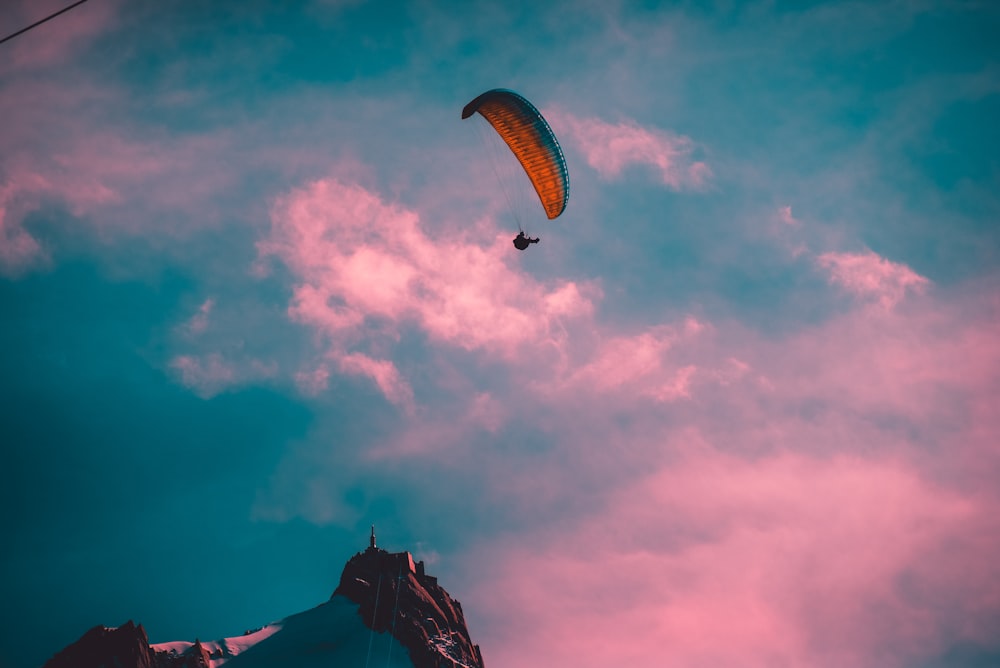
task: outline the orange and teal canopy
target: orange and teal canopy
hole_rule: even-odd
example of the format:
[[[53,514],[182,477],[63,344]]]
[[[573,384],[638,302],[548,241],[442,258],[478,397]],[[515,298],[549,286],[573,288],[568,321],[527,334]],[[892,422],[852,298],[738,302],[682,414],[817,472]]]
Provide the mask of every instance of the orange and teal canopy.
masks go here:
[[[480,95],[463,107],[462,118],[466,119],[478,112],[487,120],[515,155],[529,177],[549,219],[557,218],[566,207],[569,195],[569,179],[564,156],[557,140],[550,127],[537,109],[527,100],[515,92],[504,89],[494,89]]]

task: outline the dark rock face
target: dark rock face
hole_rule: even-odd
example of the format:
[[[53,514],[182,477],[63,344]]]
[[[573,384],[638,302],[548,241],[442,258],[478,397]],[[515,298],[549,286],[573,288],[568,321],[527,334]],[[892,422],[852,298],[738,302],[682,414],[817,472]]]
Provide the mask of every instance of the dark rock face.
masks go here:
[[[141,624],[137,626],[130,620],[118,628],[95,627],[86,632],[81,638],[61,651],[46,663],[43,668],[206,668],[210,665],[208,652],[198,640],[185,654],[173,656],[154,651],[150,646],[147,635]]]
[[[141,625],[136,626],[130,619],[125,625],[111,629],[101,626],[95,627],[86,632],[79,640],[65,648],[46,663],[44,668],[101,668],[105,666],[121,666],[131,668],[157,668],[146,632]]]
[[[409,552],[391,553],[375,547],[374,544],[348,561],[334,595],[342,595],[359,605],[359,612],[365,624],[379,632],[389,631],[407,648],[415,668],[485,668],[479,647],[471,642],[460,603],[449,596],[434,577],[426,575],[423,562],[414,562]]]

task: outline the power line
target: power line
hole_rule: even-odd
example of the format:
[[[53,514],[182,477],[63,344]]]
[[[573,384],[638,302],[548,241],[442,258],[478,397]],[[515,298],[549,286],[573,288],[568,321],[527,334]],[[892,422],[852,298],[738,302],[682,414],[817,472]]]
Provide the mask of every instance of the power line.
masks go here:
[[[78,1],[32,24],[24,28],[1,39],[0,40],[0,44],[20,35],[56,17],[87,1],[88,0],[78,0]]]

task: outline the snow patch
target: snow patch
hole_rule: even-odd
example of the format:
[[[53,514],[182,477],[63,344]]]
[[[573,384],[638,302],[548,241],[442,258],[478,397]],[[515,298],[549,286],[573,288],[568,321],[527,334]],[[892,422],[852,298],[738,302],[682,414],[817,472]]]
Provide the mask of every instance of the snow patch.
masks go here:
[[[389,668],[412,668],[408,651],[389,633],[374,633],[361,621],[356,604],[342,596],[335,596],[327,602],[307,611],[290,616],[242,635],[199,643],[209,654],[208,668],[272,668],[277,665],[286,668],[328,668],[332,666],[364,665],[368,663]],[[186,640],[151,644],[154,651],[179,656],[192,652],[195,644]]]
[[[470,665],[460,662],[461,654],[460,646],[456,643],[453,637],[456,633],[448,632],[450,633],[431,636],[428,641],[433,645],[437,652],[451,660],[454,664],[454,668],[472,668]]]

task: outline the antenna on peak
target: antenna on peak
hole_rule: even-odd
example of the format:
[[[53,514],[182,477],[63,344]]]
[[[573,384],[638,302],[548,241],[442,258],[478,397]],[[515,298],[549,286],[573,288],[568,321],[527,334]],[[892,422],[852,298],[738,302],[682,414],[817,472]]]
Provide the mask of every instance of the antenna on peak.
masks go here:
[[[373,523],[371,526],[370,544],[369,549],[373,550],[377,549],[376,542],[375,528]]]

